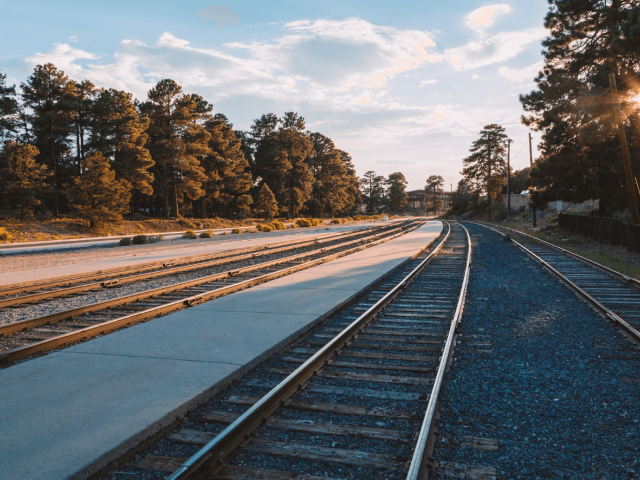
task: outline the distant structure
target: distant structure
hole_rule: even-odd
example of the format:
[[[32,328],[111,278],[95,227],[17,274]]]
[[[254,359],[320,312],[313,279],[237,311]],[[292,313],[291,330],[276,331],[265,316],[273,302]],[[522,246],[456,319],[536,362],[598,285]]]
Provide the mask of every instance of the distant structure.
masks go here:
[[[228,22],[232,28],[239,23],[240,20],[238,16],[234,11],[223,5],[215,5],[213,6],[206,7],[199,11],[198,17],[200,17],[206,22],[210,19],[214,20],[214,24],[216,28],[225,28]]]

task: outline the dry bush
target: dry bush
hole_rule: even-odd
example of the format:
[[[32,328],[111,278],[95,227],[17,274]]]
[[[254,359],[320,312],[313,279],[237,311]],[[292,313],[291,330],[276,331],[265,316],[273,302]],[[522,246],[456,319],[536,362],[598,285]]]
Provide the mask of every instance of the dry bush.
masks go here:
[[[212,238],[213,234],[214,234],[213,230],[209,229],[206,230],[200,234],[200,238]]]
[[[119,246],[131,246],[132,244],[132,239],[130,238],[122,238],[119,242]]]
[[[183,238],[194,239],[198,238],[197,237],[196,233],[192,230],[188,230],[183,234]]]
[[[12,239],[13,241],[13,237],[9,232],[8,233],[4,227],[0,227],[0,241],[5,242],[10,242]]]
[[[132,242],[135,245],[139,245],[148,243],[148,237],[145,235],[137,235],[133,237]]]
[[[231,234],[241,234],[242,232],[242,230],[238,228],[234,228],[231,232]]]

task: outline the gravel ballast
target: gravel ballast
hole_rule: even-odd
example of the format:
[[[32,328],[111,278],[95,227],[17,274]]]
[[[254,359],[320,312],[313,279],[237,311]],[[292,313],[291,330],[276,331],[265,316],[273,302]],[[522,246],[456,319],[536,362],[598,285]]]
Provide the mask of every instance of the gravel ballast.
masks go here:
[[[462,470],[469,465],[494,467],[500,479],[625,479],[640,478],[640,458],[637,453],[640,442],[640,384],[637,373],[640,362],[640,352],[558,280],[511,242],[481,226],[465,224],[471,233],[474,244],[472,269],[459,339],[451,367],[445,379],[440,399],[439,435],[433,454],[436,462],[449,462],[449,472]],[[463,445],[465,437],[480,437],[497,440],[500,444],[497,452],[479,450]],[[441,468],[430,478],[449,478]]]

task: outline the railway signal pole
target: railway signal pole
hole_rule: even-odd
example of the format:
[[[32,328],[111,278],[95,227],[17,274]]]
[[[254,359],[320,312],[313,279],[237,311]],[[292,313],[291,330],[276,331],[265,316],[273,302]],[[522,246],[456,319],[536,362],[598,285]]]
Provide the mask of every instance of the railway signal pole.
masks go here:
[[[507,142],[508,146],[507,169],[507,220],[510,220],[511,209],[510,196],[510,146],[513,141],[512,139],[508,139]]]
[[[633,176],[628,146],[625,134],[622,116],[619,103],[615,74],[611,73],[609,77],[611,88],[615,120],[617,125],[618,133],[621,145],[627,188],[629,199],[630,209],[632,213],[632,217],[636,223],[640,223],[640,215],[638,209],[638,203],[633,183]]]
[[[532,146],[532,137],[530,131],[528,134],[529,143],[530,161],[530,173],[533,165]],[[533,219],[532,217],[533,223],[533,228],[537,227],[536,226],[536,209],[534,206],[532,209],[532,213]]]

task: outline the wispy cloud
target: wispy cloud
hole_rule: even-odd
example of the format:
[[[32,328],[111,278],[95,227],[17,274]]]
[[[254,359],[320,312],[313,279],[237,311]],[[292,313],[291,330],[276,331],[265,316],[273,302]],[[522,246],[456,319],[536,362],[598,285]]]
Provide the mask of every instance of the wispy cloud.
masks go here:
[[[497,72],[512,83],[521,84],[526,84],[533,83],[535,78],[543,67],[543,61],[540,61],[521,69],[516,69],[505,67],[500,67]]]
[[[487,6],[479,8],[469,13],[466,17],[466,25],[471,28],[477,31],[482,31],[486,28],[494,24],[496,20],[500,15],[508,13],[512,10],[508,4],[494,4],[496,5]]]
[[[436,79],[432,79],[428,80],[422,80],[419,85],[419,87],[423,87],[427,85],[432,85],[437,83],[439,81]]]

